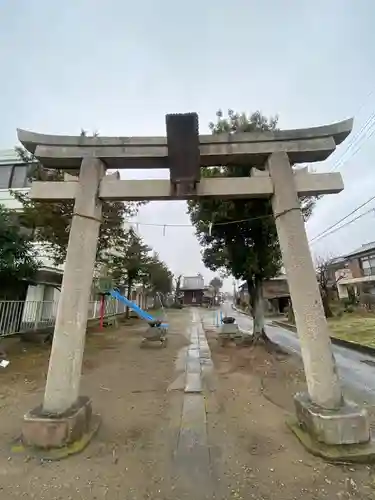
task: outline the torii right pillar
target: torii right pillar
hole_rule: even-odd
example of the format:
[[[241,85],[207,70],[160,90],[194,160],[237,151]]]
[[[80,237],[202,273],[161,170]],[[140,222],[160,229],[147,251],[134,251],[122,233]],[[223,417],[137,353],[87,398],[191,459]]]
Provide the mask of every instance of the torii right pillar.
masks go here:
[[[327,321],[325,316],[313,262],[310,251],[300,204],[295,186],[295,178],[287,153],[281,152],[271,154],[266,165],[274,185],[274,194],[272,198],[272,204],[281,251],[288,281],[305,370],[308,393],[300,393],[295,396],[295,403],[297,415],[297,422],[291,422],[291,428],[305,445],[313,452],[332,460],[347,457],[354,445],[357,445],[355,454],[368,458],[368,445],[371,441],[368,413],[353,403],[344,400],[333,354]]]

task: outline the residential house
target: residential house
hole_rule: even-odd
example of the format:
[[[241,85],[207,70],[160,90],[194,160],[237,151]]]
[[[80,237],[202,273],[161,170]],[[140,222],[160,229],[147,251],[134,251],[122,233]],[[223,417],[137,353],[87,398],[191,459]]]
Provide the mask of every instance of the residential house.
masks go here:
[[[270,314],[276,314],[284,312],[288,305],[290,300],[290,294],[287,279],[285,275],[281,275],[272,279],[264,280],[263,285],[263,297],[264,299],[266,312]],[[237,301],[248,304],[249,300],[248,287],[246,282],[239,286],[239,290],[237,296]]]
[[[375,294],[375,242],[369,242],[349,253],[340,257],[331,260],[328,267],[328,274],[331,285],[336,285],[339,298],[343,299],[348,297],[350,287],[357,296],[363,291],[368,293]]]
[[[27,175],[29,165],[21,160],[16,154],[14,150],[6,150],[0,152],[0,203],[7,208],[17,211],[22,210],[22,206],[12,195],[10,190],[16,191],[27,192],[30,187]],[[63,272],[63,266],[56,266],[49,258],[42,245],[36,242],[35,245],[37,249],[38,258],[42,264],[37,273],[34,282],[28,285],[25,299],[29,301],[42,300],[57,300],[59,293],[58,289],[61,285]]]

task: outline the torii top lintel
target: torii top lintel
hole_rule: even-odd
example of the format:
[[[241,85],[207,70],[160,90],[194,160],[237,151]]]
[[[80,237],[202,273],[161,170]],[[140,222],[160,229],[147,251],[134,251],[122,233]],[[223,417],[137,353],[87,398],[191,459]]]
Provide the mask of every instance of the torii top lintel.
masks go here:
[[[183,162],[177,170],[181,172],[187,164],[197,164],[201,167],[220,165],[228,165],[251,164],[261,169],[270,154],[282,151],[287,153],[291,163],[315,162],[325,160],[350,133],[353,126],[353,118],[329,125],[304,129],[284,130],[269,132],[258,132],[211,135],[198,135],[198,117],[196,113],[166,115],[167,136],[143,137],[100,137],[46,135],[19,129],[17,131],[19,140],[28,151],[32,153],[47,167],[68,170],[78,170],[83,157],[91,156],[99,158],[111,169],[142,168],[170,168],[173,177],[171,164],[174,170],[179,162]],[[187,176],[191,178],[192,171]]]

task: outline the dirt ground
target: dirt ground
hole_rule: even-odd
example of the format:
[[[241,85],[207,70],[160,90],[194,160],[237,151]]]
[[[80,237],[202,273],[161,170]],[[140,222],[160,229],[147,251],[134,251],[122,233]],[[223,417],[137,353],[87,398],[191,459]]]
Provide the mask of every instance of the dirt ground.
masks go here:
[[[217,376],[217,391],[208,398],[207,409],[208,414],[210,443],[221,443],[212,454],[217,476],[231,494],[229,498],[266,500],[275,498],[279,500],[302,499],[309,500],[326,498],[335,499],[357,498],[366,499],[375,499],[375,467],[363,465],[332,465],[312,456],[305,451],[285,424],[285,419],[293,410],[293,394],[305,388],[305,380],[299,357],[269,354],[261,347],[249,348],[219,347],[214,332],[207,332]]]
[[[188,343],[182,333],[190,315],[185,311],[169,314],[171,326],[167,348],[140,349],[141,332],[146,326],[134,319],[132,326],[122,326],[118,331],[106,330],[104,334],[92,333],[88,335],[85,352],[83,381],[81,393],[92,397],[94,411],[102,415],[103,422],[98,434],[83,452],[59,462],[45,462],[26,456],[15,455],[10,452],[10,442],[19,434],[23,412],[41,403],[48,364],[49,348],[27,344],[16,346],[7,352],[12,362],[8,369],[0,372],[2,387],[0,403],[0,498],[9,499],[25,497],[52,500],[104,499],[111,500],[163,498],[159,492],[162,488],[173,436],[168,431],[171,414],[169,401],[183,396],[179,393],[168,394],[167,389],[176,376],[174,362],[180,349]]]
[[[168,347],[164,349],[139,349],[141,334],[145,326],[136,320],[115,330],[107,329],[104,334],[91,332],[87,337],[81,393],[92,397],[94,410],[102,415],[103,421],[99,433],[82,453],[59,462],[47,462],[25,455],[11,453],[10,444],[19,433],[23,413],[41,402],[48,363],[49,347],[17,343],[10,352],[11,365],[0,373],[2,386],[0,400],[0,499],[32,498],[44,500],[128,499],[179,500],[172,477],[173,452],[176,446],[184,394],[181,390],[168,390],[177,377],[176,363],[188,342],[187,329],[191,320],[190,310],[169,312],[170,330]],[[299,360],[291,356],[271,356],[260,348],[218,347],[214,332],[207,332],[215,368],[216,390],[205,393],[208,438],[215,498],[222,500],[245,499],[269,500],[318,499],[375,498],[375,470],[370,466],[333,466],[311,456],[301,446],[285,425],[285,416],[293,410],[292,394],[304,387],[304,379]]]

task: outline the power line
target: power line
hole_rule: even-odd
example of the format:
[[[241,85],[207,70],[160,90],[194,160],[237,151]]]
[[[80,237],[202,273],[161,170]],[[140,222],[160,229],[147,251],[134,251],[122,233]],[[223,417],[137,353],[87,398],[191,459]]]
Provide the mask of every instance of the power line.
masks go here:
[[[343,225],[336,228],[329,232],[324,234],[313,242],[310,243],[315,243],[324,238],[338,231],[352,223],[358,220],[372,212],[373,213],[375,212],[375,208],[372,208],[367,211],[348,221],[344,224]]]
[[[319,239],[327,232],[334,228],[339,224],[344,221],[349,217],[365,206],[372,201],[375,200],[375,196],[372,196],[372,197],[357,207],[348,214],[339,220],[311,239],[310,243],[312,243]]]
[[[375,112],[372,112],[369,117],[352,139],[344,152],[329,171],[330,172],[340,168],[352,158],[353,158],[358,151],[363,147],[363,144],[371,138],[375,132]],[[325,236],[332,233],[327,233],[363,207],[375,199],[375,195],[359,206],[337,222],[330,226],[313,238],[310,242],[312,244],[321,239]],[[366,101],[375,93],[375,87],[368,94],[354,115],[358,114],[364,106]],[[345,156],[351,152],[348,157]],[[344,225],[339,227],[346,227]],[[355,150],[351,149],[355,147]]]
[[[365,130],[370,124],[370,129],[373,123],[371,123],[375,115],[374,111],[370,116],[362,127],[350,141],[345,151],[341,156],[335,163],[330,171],[336,170],[340,166],[344,163],[346,163],[350,157],[344,161],[344,157],[354,145],[354,144],[362,133],[363,134]],[[375,86],[367,94],[360,105],[353,114],[353,116],[357,116],[362,110],[371,97],[375,94]],[[350,156],[353,156],[359,150],[357,150]],[[368,138],[364,140],[368,140],[371,136],[372,132]]]
[[[363,101],[354,114],[354,116],[358,114],[364,107],[367,101],[375,92],[375,87],[368,92],[368,93]]]
[[[339,159],[335,163],[329,172],[331,172],[341,167],[360,150],[364,143],[369,140],[375,131],[374,124],[375,126],[375,113],[374,111],[349,143],[346,149]],[[355,147],[356,145],[356,149],[354,151],[350,151]],[[347,158],[346,155],[351,152],[351,153]],[[367,131],[370,133],[366,136]]]
[[[166,227],[194,227],[193,224],[185,224],[151,223],[147,223],[139,221],[125,221],[129,224],[137,226],[141,226]],[[212,222],[213,228],[214,226],[236,224],[244,222],[250,222],[254,221],[273,217],[273,214],[267,214],[269,215],[264,215],[256,217],[244,219],[228,221],[224,222]]]

